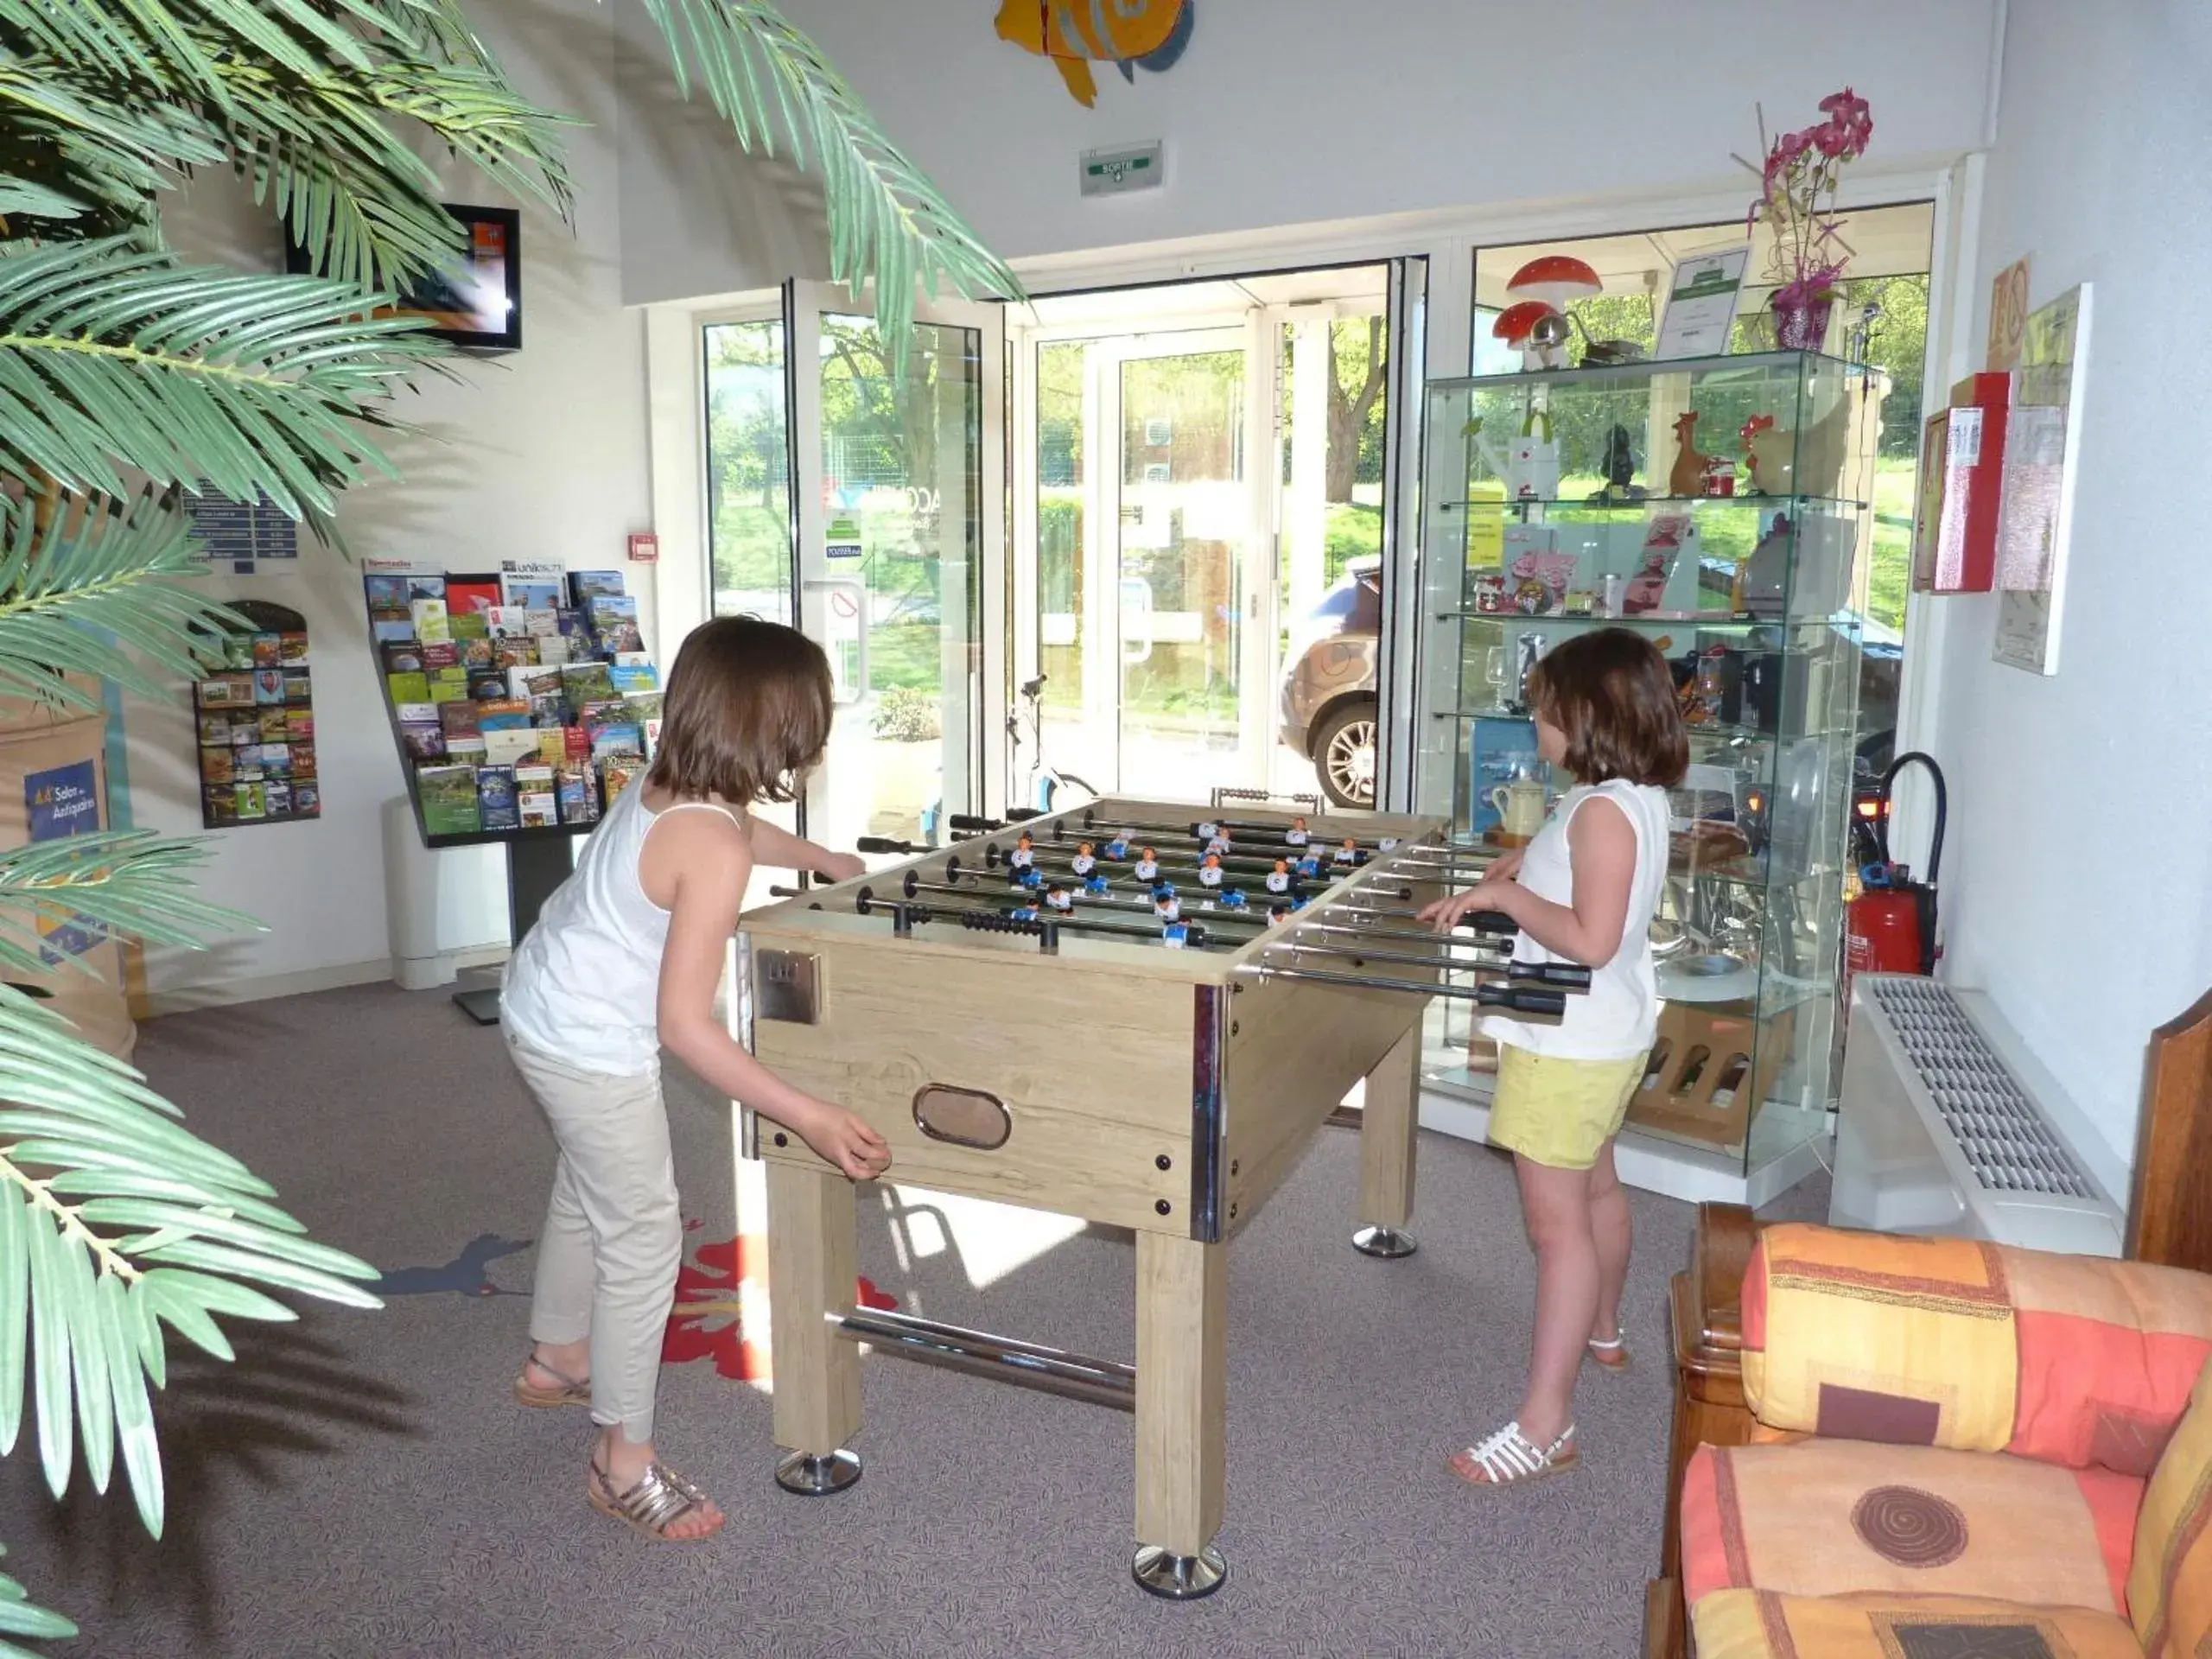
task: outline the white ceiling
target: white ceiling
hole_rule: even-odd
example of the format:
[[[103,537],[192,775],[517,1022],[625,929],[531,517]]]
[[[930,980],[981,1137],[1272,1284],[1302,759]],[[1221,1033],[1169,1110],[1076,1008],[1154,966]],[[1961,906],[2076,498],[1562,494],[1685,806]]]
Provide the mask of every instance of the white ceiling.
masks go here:
[[[1387,266],[1367,265],[1044,296],[1013,308],[1014,317],[1046,327],[1097,327],[1103,330],[1169,328],[1185,321],[1239,315],[1256,306],[1332,302],[1381,312],[1387,298]]]

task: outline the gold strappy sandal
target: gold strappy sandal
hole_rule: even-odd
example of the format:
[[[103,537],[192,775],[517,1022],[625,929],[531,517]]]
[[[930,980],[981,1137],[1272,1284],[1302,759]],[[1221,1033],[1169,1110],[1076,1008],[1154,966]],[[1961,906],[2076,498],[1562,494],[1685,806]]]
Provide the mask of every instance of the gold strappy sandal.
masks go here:
[[[573,1405],[588,1407],[591,1402],[591,1386],[588,1380],[576,1380],[550,1366],[537,1357],[534,1350],[513,1383],[513,1395],[519,1404],[534,1408],[556,1408]],[[551,1389],[542,1388],[526,1382],[529,1369],[533,1365],[544,1374],[555,1377],[561,1386]]]
[[[667,1529],[671,1523],[710,1502],[703,1492],[676,1471],[656,1461],[627,1491],[616,1495],[608,1476],[594,1459],[590,1465],[593,1480],[588,1497],[594,1510],[621,1521],[654,1542],[696,1543],[714,1535],[721,1528],[695,1535],[672,1535]]]

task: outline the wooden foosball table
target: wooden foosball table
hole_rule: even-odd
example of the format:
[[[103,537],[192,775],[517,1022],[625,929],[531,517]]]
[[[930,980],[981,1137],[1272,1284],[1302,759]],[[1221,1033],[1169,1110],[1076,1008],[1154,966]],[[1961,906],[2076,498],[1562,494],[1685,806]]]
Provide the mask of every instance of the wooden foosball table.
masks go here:
[[[1476,855],[1448,846],[1433,821],[1368,814],[1314,820],[1255,807],[1224,816],[1185,804],[1112,799],[978,833],[944,849],[862,844],[910,855],[893,868],[747,913],[739,933],[738,1024],[753,1053],[793,1084],[855,1111],[890,1144],[895,1180],[1128,1228],[1136,1236],[1135,1363],[1093,1357],[855,1306],[855,1186],[785,1130],[741,1110],[741,1150],[765,1162],[779,1482],[794,1492],[824,1495],[857,1480],[861,1403],[857,1344],[1135,1411],[1136,1580],[1155,1594],[1189,1599],[1217,1588],[1226,1568],[1212,1541],[1224,1514],[1226,1254],[1353,1085],[1365,1078],[1355,1246],[1381,1257],[1409,1255],[1421,1013],[1440,994],[1554,1017],[1586,970],[1508,964],[1510,924],[1492,916],[1447,940],[1422,928],[1417,910],[1476,874]],[[1096,1064],[1071,1070],[1039,1048],[1036,1031],[1082,1028]]]

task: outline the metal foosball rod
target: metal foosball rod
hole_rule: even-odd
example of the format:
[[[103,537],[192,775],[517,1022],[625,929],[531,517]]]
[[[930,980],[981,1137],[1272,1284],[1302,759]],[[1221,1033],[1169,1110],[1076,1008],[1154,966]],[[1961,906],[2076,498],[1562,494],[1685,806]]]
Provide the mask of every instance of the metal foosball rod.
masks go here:
[[[1033,918],[1017,917],[995,907],[932,908],[911,899],[887,898],[863,887],[854,903],[856,912],[868,917],[880,912],[892,918],[895,932],[909,933],[913,926],[938,924],[958,926],[972,931],[991,931],[1037,936],[1047,952],[1055,949],[1058,931],[1115,936],[1160,944],[1164,937],[1159,925],[1114,922],[1056,912],[1041,914]],[[1186,923],[1186,947],[1201,950],[1233,949],[1237,942],[1213,938],[1203,923]],[[919,883],[916,891],[970,899],[978,896],[969,889],[939,888]]]
[[[1375,950],[1355,945],[1308,944],[1294,936],[1270,947],[1302,954],[1351,959],[1355,965],[1369,961],[1437,969],[1446,972],[1462,972],[1503,976],[1510,982],[1551,986],[1569,990],[1587,990],[1592,970],[1577,963],[1517,962],[1508,959],[1476,960]]]
[[[1354,940],[1425,943],[1440,955],[1389,955],[1358,944],[1316,947],[1335,953],[1417,963],[1440,963],[1468,970],[1505,973],[1516,979],[1587,989],[1592,970],[1583,964],[1564,962],[1518,961],[1500,953],[1505,948],[1503,941],[1457,938],[1448,935],[1400,933],[1343,926],[1317,920],[1300,919],[1294,932],[1301,940],[1306,935],[1334,935]],[[1471,958],[1451,955],[1454,950],[1469,950],[1483,953]]]
[[[925,881],[918,872],[909,870],[902,880],[902,889],[909,899],[923,894],[958,895],[973,900],[1010,901],[1048,917],[1065,918],[1078,908],[1094,912],[1109,912],[1154,930],[1162,925],[1154,914],[1152,899],[1122,894],[1095,895],[1084,893],[1073,883],[1059,883],[1069,894],[1070,909],[1061,910],[1026,889]],[[1217,927],[1246,927],[1257,931],[1269,925],[1264,907],[1239,908],[1185,903],[1185,894],[1176,894],[1180,907],[1177,919],[1192,925],[1201,922]]]
[[[1111,880],[1119,874],[1136,880],[1136,860],[1118,861],[1098,855],[1090,872],[1078,873],[1073,869],[1072,856],[1050,844],[1033,849],[1033,868],[1055,874],[1065,874],[1078,883],[1099,874]],[[1221,888],[1241,887],[1249,896],[1266,891],[1264,882],[1273,866],[1255,870],[1249,861],[1224,861],[1221,866]],[[1156,874],[1150,881],[1203,886],[1203,865],[1192,859],[1155,856]],[[1286,893],[1306,891],[1332,884],[1326,870],[1322,874],[1308,877],[1286,872],[1290,882]],[[986,868],[995,871],[1014,868],[1011,854],[994,845],[985,850]],[[1380,887],[1370,889],[1388,898],[1411,899],[1411,888]]]
[[[1262,874],[1276,862],[1300,863],[1306,851],[1289,848],[1271,851],[1238,851],[1233,844],[1229,852],[1214,854],[1225,872],[1240,868],[1258,869]],[[1035,849],[1058,849],[1090,843],[1101,862],[1132,863],[1134,859],[1114,860],[1099,849],[1112,843],[1108,840],[1085,833],[1062,831],[1056,833],[1025,828]],[[1203,846],[1179,846],[1170,842],[1163,855],[1156,842],[1138,842],[1130,845],[1151,845],[1161,861],[1197,867],[1208,855]],[[1329,858],[1320,857],[1321,872],[1349,873],[1359,866],[1332,863]],[[995,838],[986,857],[1000,851]]]
[[[1541,988],[1491,984],[1467,988],[1442,983],[1427,983],[1387,976],[1342,974],[1279,967],[1266,960],[1238,967],[1235,971],[1264,980],[1279,979],[1395,991],[1472,1001],[1482,1006],[1503,1008],[1540,1018],[1563,1017],[1568,992]]]
[[[1282,823],[1212,815],[1175,822],[1102,817],[1094,803],[1058,812],[1010,814],[1003,819],[956,814],[946,819],[950,830],[971,835],[991,835],[1005,830],[1033,830],[1040,823],[1065,823],[1079,809],[1083,830],[1095,840],[1116,829],[1150,833],[1158,837],[1181,836],[1197,838],[1201,824],[1212,823],[1228,830],[1274,844],[1289,845],[1282,840],[1291,826]],[[1344,829],[1357,821],[1309,816],[1309,830],[1315,842],[1326,841],[1341,844]],[[1372,855],[1382,851],[1382,837],[1359,836],[1356,831],[1351,836],[1362,851]]]

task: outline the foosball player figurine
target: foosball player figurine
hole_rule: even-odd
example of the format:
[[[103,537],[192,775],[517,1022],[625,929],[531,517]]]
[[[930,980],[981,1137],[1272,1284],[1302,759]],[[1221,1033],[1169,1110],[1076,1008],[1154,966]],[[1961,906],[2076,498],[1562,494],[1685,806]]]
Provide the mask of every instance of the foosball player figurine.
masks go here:
[[[1188,937],[1188,925],[1179,920],[1169,920],[1162,930],[1162,944],[1172,950],[1186,948]]]
[[[1179,899],[1171,889],[1154,895],[1154,906],[1156,918],[1163,923],[1173,923],[1180,920],[1181,910]]]
[[[1210,851],[1205,857],[1198,873],[1200,885],[1208,888],[1218,888],[1223,884],[1223,873],[1219,855]]]
[[[1130,844],[1127,835],[1117,832],[1109,843],[1105,850],[1106,856],[1111,861],[1118,862],[1126,861],[1128,856]]]
[[[1311,879],[1319,877],[1323,866],[1319,854],[1310,851],[1306,856],[1299,861],[1295,868],[1295,873],[1300,878]]]
[[[1033,866],[1014,868],[1012,872],[1012,880],[1016,886],[1033,890],[1039,888],[1042,883],[1041,873]]]
[[[1025,903],[1007,912],[1009,918],[1017,922],[1034,922],[1039,920],[1039,912],[1036,905]]]
[[[1025,831],[1018,838],[1015,849],[1009,857],[1009,863],[1017,869],[1029,869],[1034,864],[1034,852],[1033,839]]]
[[[1087,841],[1079,844],[1078,851],[1071,861],[1071,867],[1073,873],[1079,876],[1088,876],[1096,866],[1093,843]]]
[[[1268,911],[1268,922],[1270,925],[1278,925],[1288,920],[1293,913],[1293,907],[1287,901],[1279,901],[1271,905]]]
[[[1268,893],[1280,895],[1288,893],[1291,884],[1291,871],[1287,861],[1278,859],[1264,879],[1264,885]]]
[[[1303,816],[1294,817],[1292,823],[1284,838],[1287,844],[1293,847],[1303,847],[1307,845],[1311,839],[1307,819]]]
[[[1220,900],[1223,908],[1234,911],[1246,908],[1248,900],[1242,889],[1231,888],[1224,891]]]
[[[1230,850],[1230,842],[1225,832],[1217,829],[1205,841],[1205,851],[1208,856],[1226,855]]]
[[[1134,872],[1136,879],[1147,883],[1155,880],[1159,875],[1160,870],[1154,849],[1149,846],[1144,846]]]
[[[1109,890],[1109,882],[1103,874],[1094,874],[1085,881],[1084,889],[1086,893],[1096,896],[1106,894]]]
[[[1346,837],[1333,856],[1332,863],[1341,866],[1356,866],[1361,862],[1361,855],[1355,838]]]
[[[1072,910],[1072,896],[1065,886],[1056,881],[1046,887],[1045,902],[1046,906],[1056,912],[1067,912]]]

